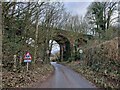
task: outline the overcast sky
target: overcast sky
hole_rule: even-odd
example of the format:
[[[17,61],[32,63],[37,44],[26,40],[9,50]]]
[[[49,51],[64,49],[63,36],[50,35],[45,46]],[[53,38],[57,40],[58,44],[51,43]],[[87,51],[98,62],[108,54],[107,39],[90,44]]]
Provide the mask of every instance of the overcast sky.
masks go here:
[[[85,15],[87,11],[87,7],[89,6],[91,2],[64,2],[65,7],[67,11],[71,13],[72,15],[76,15],[76,14],[80,16],[84,16]]]

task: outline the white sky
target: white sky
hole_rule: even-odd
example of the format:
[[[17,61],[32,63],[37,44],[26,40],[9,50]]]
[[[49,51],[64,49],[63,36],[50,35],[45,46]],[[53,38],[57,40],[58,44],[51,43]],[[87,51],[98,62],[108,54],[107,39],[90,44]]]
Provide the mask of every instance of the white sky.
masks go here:
[[[91,2],[64,2],[65,7],[67,11],[71,13],[73,15],[79,14],[77,15],[81,16],[84,16],[85,15],[87,11],[87,7],[89,6]]]
[[[53,54],[57,53],[60,49],[59,44],[55,41],[53,41],[53,44],[51,52]],[[48,42],[51,43],[51,40]]]
[[[116,1],[120,1],[118,0],[0,0],[3,2],[7,1],[11,1],[15,2],[13,1],[22,2],[29,2],[27,1],[32,2],[40,1],[39,2],[45,1],[48,2],[59,2],[57,1],[62,2],[86,2],[99,1],[105,1],[103,2],[110,1],[114,1],[112,2]]]

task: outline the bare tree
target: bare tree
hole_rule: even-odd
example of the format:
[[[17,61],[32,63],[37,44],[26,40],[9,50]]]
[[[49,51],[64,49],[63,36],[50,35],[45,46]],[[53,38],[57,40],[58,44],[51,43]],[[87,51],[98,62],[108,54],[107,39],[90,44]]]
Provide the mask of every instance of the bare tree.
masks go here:
[[[35,28],[36,26],[35,35],[35,42],[34,49],[35,47],[34,52],[34,64],[35,62],[37,58],[36,59],[37,55],[36,57],[37,53],[37,49],[38,43],[37,45],[38,39],[38,32],[39,26],[38,28],[39,24],[40,12],[42,11],[41,6],[45,3],[43,2],[40,3],[36,5],[39,5],[35,8],[37,8],[36,17]]]
[[[109,29],[110,26],[112,22],[114,22],[117,17],[115,17],[112,19],[114,13],[116,12],[117,8],[116,9],[117,5],[117,2],[93,2],[88,8],[88,10],[86,14],[86,17],[89,19],[86,19],[90,22],[88,23],[94,26],[93,27],[92,30],[95,31],[93,32],[97,34],[98,32],[99,36],[99,37],[104,36],[104,32],[105,33],[107,29]]]
[[[2,72],[2,12],[1,14],[2,10],[2,3],[0,1],[0,72]],[[0,83],[2,83],[2,73],[0,73]],[[1,90],[2,89],[2,85],[0,85]]]
[[[57,2],[52,2],[54,3],[47,3],[45,7],[45,12],[42,24],[43,27],[45,32],[46,32],[44,36],[45,38],[44,42],[45,46],[44,44],[44,49],[45,53],[44,51],[44,56],[47,56],[45,58],[45,62],[48,63],[49,62],[49,58],[51,53],[50,52],[51,52],[51,48],[49,48],[49,40],[51,40],[53,36],[54,32],[53,31],[54,28],[58,27],[60,18],[61,18],[61,16],[63,9],[63,5],[61,3]],[[49,51],[49,54],[48,52]]]

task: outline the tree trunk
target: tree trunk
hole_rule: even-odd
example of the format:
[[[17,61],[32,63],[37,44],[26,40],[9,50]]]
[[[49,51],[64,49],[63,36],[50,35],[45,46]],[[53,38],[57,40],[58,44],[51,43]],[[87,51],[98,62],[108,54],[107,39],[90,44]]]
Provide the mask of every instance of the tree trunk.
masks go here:
[[[1,62],[2,58],[2,3],[0,1],[0,71],[2,72],[2,60]],[[0,82],[2,85],[2,74],[1,72],[0,75]],[[0,87],[2,90],[2,86],[1,84]]]
[[[49,49],[49,57],[50,57],[53,44],[53,40],[52,39]]]
[[[36,59],[37,55],[37,47],[38,35],[38,25],[39,27],[38,23],[39,17],[39,13],[37,11],[36,20],[36,28],[35,35],[35,39],[34,52],[34,59],[33,63],[35,64],[37,57]]]

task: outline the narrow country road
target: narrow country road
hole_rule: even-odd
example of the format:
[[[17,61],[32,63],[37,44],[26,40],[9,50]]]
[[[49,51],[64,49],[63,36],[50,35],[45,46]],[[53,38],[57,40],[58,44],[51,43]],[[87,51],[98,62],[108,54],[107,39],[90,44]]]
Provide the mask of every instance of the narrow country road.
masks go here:
[[[51,76],[49,80],[48,78],[48,80],[44,82],[40,85],[39,84],[34,87],[41,88],[97,88],[95,86],[83,77],[81,76],[77,73],[67,67],[64,66],[60,64],[58,64],[55,62],[53,62],[52,65],[54,66],[55,70],[55,71],[52,77]]]

